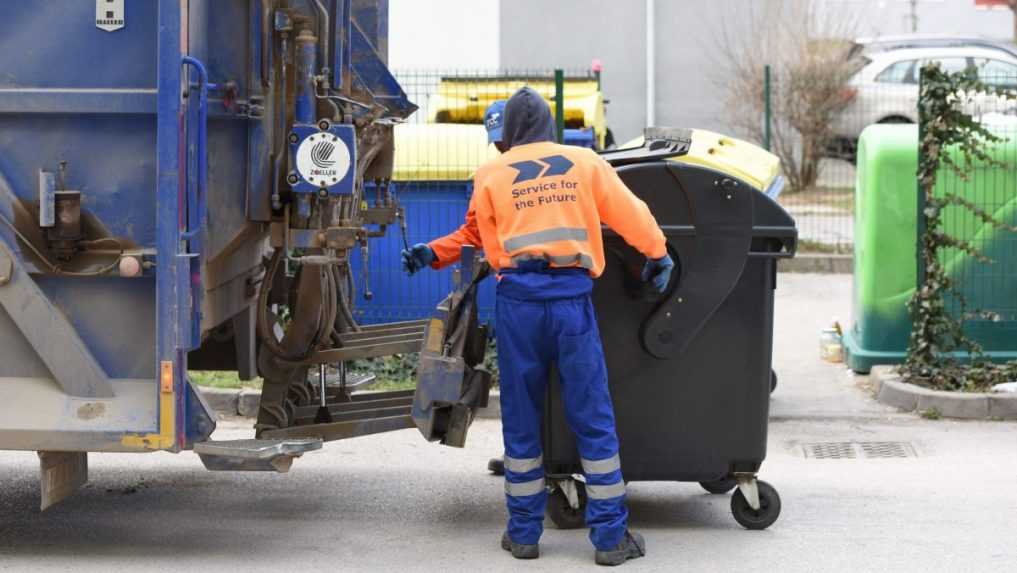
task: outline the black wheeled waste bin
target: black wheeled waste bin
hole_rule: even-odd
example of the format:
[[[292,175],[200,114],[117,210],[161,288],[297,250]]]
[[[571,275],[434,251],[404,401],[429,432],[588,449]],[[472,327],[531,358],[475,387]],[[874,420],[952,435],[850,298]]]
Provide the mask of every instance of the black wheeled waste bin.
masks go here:
[[[615,410],[623,474],[627,481],[696,481],[713,494],[735,490],[730,507],[737,521],[749,529],[765,529],[779,517],[780,500],[775,488],[756,478],[766,454],[769,396],[775,375],[771,370],[774,304],[778,259],[794,256],[798,236],[793,219],[775,200],[780,184],[776,157],[753,145],[698,130],[648,129],[642,147],[604,154],[631,190],[648,204],[665,234],[676,269],[664,295],[649,291],[639,278],[645,258],[609,230],[605,230],[606,269],[593,292]],[[580,480],[581,464],[572,433],[567,426],[556,380],[549,386],[544,433],[544,460],[552,490],[548,514],[559,527],[582,527],[585,492]]]

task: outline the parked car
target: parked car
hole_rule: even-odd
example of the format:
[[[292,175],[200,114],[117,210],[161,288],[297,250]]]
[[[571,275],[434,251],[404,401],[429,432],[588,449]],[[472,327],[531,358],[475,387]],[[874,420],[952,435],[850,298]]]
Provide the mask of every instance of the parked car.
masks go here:
[[[1017,58],[1017,45],[1012,43],[969,36],[934,34],[907,34],[905,35],[893,35],[868,38],[859,38],[855,40],[852,56],[856,55],[905,49],[937,48],[954,47],[975,47],[999,50]]]
[[[915,48],[865,50],[859,55],[866,63],[850,80],[848,87],[851,103],[839,116],[833,127],[834,138],[828,146],[828,156],[854,160],[858,136],[864,128],[874,123],[916,123],[918,119],[917,109],[919,88],[918,83],[921,66],[931,61],[939,61],[946,71],[953,72],[969,69],[986,84],[1017,89],[1017,56],[1006,50],[990,46],[945,45]],[[984,95],[974,95],[967,103],[972,114],[1003,113],[1014,106],[995,97]]]

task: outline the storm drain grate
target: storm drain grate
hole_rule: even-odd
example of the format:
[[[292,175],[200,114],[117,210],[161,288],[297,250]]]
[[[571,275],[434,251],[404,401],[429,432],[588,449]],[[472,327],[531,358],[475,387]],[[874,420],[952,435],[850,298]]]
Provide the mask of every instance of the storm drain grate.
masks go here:
[[[912,445],[907,442],[818,442],[801,444],[805,458],[820,459],[847,459],[870,458],[909,458],[916,457],[916,453]]]
[[[806,457],[820,459],[853,459],[858,457],[853,442],[821,442],[806,444],[803,446]]]
[[[906,458],[917,457],[914,448],[908,442],[860,442],[859,445],[864,453],[864,457],[869,458]]]

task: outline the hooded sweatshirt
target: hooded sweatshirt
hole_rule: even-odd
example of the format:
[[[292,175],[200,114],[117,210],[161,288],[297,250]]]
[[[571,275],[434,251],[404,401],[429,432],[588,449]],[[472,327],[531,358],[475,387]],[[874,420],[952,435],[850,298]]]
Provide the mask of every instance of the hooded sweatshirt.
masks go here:
[[[507,101],[505,109],[503,136],[502,140],[508,150],[515,146],[541,142],[556,142],[556,127],[549,105],[536,91],[528,87],[524,87],[519,90]]]
[[[665,238],[646,204],[628,189],[611,166],[591,149],[555,144],[555,128],[548,103],[532,88],[522,88],[508,100],[505,110],[503,141],[509,148],[505,153],[480,167],[474,176],[474,191],[464,225],[458,231],[429,243],[436,256],[433,268],[441,268],[458,260],[462,244],[480,245],[495,271],[529,266],[531,261],[542,261],[555,268],[583,268],[594,278],[602,273],[605,265],[601,228],[604,223],[645,256],[656,259],[667,255]]]

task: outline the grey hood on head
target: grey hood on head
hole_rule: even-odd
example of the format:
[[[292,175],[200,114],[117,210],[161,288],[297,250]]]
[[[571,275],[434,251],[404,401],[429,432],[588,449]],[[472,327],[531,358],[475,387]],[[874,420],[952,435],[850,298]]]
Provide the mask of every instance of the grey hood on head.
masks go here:
[[[503,142],[508,149],[516,146],[540,142],[556,142],[556,126],[549,105],[536,91],[528,87],[522,87],[506,103],[504,114]]]

